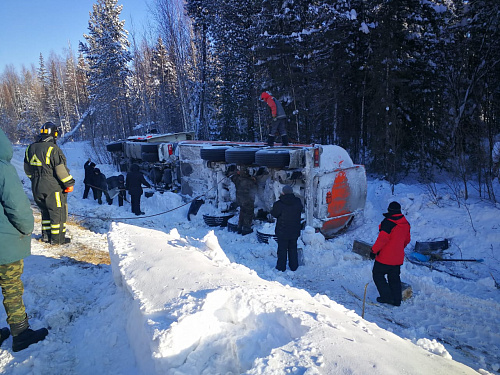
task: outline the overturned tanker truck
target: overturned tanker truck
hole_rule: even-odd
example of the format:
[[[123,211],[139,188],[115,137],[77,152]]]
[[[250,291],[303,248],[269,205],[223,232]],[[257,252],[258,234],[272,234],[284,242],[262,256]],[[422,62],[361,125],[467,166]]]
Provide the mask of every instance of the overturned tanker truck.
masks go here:
[[[244,168],[257,180],[257,189],[255,201],[255,218],[267,218],[273,204],[279,197],[284,185],[290,185],[297,196],[301,198],[304,206],[303,221],[304,226],[311,226],[328,238],[332,237],[347,227],[358,217],[362,216],[366,200],[367,186],[365,169],[363,165],[356,165],[344,149],[336,145],[300,144],[285,146],[268,147],[263,143],[194,140],[193,133],[177,133],[173,134],[155,134],[142,137],[130,137],[126,140],[111,143],[107,145],[107,150],[112,153],[113,161],[120,172],[128,172],[132,164],[137,164],[154,185],[157,191],[172,191],[180,193],[186,200],[202,197],[205,204],[210,204],[221,217],[229,217],[236,214],[234,184],[228,176],[229,172]]]

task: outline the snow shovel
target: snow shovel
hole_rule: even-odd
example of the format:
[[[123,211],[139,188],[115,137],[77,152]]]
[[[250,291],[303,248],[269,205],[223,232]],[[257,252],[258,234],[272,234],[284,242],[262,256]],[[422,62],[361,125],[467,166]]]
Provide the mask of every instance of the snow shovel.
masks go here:
[[[430,255],[421,254],[416,252],[412,252],[410,256],[416,260],[423,262],[445,261],[454,261],[473,262],[477,262],[481,263],[484,262],[484,259],[445,259],[438,257]]]

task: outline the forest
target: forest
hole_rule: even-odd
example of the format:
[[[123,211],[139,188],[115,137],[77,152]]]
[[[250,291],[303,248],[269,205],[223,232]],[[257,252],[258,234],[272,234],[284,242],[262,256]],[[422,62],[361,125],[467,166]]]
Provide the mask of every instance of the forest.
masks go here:
[[[262,91],[268,91],[282,102],[288,117],[287,128],[291,143],[337,144],[347,149],[355,162],[365,164],[369,173],[395,184],[412,175],[432,188],[432,182],[445,175],[466,199],[472,187],[486,198],[494,200],[491,150],[495,141],[500,141],[500,2],[487,0],[152,0],[149,19],[154,26],[145,36],[129,32],[118,0],[97,0],[90,11],[89,27],[76,49],[69,48],[61,55],[40,56],[37,66],[23,67],[19,73],[10,64],[0,75],[0,126],[14,142],[31,142],[44,121],[52,121],[74,140],[89,140],[96,149],[110,141],[154,130],[163,133],[194,131],[199,140],[265,141],[271,117],[267,106],[258,100]]]

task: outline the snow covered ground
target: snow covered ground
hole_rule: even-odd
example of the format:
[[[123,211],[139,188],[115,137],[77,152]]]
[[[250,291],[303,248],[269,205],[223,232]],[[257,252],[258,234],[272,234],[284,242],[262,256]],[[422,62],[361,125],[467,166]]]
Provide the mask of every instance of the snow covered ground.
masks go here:
[[[202,220],[203,207],[192,221],[185,220],[189,205],[151,218],[146,216],[168,211],[184,204],[178,195],[170,193],[156,194],[142,202],[146,217],[134,217],[127,202],[124,207],[99,205],[91,199],[83,201],[83,163],[92,154],[84,143],[69,143],[63,146],[71,172],[78,182],[69,199],[71,244],[52,248],[37,240],[40,234],[39,221],[35,227],[31,256],[25,262],[25,301],[33,328],[49,327],[50,333],[46,340],[18,353],[12,353],[10,338],[0,347],[0,372],[7,374],[287,374],[466,374],[471,373],[494,374],[500,372],[500,290],[495,282],[500,283],[500,206],[474,197],[458,205],[454,188],[436,184],[437,197],[422,185],[397,185],[394,197],[387,182],[370,179],[364,219],[344,234],[330,241],[308,231],[301,237],[305,264],[296,271],[282,273],[275,270],[276,243],[260,244],[254,235],[241,236],[221,228],[209,228]],[[352,252],[353,239],[373,243],[384,211],[391,200],[399,200],[412,227],[412,242],[407,248],[408,255],[417,242],[450,238],[449,258],[481,259],[485,262],[443,262],[418,265],[406,261],[402,269],[402,280],[412,286],[414,296],[397,308],[373,303],[378,295],[371,278],[372,262]],[[23,146],[14,151],[14,162],[30,196],[29,184],[22,172]],[[108,177],[116,173],[110,165],[97,165]],[[367,283],[367,293],[363,319],[362,297]],[[5,322],[5,312],[0,308],[0,320]],[[498,198],[500,188],[495,180]]]

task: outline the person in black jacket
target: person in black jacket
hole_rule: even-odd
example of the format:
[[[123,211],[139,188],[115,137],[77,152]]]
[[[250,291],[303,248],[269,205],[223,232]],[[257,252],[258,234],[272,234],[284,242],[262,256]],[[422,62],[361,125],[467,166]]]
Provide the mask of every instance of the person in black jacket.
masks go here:
[[[118,202],[120,207],[123,206],[123,202],[126,198],[125,185],[125,179],[123,175],[116,176],[112,176],[107,179],[108,193],[107,199],[108,197],[108,205],[112,205],[114,197],[118,195]]]
[[[89,158],[84,165],[85,176],[83,181],[85,186],[83,195],[83,199],[87,199],[88,195],[90,189],[92,184],[93,176],[94,169],[96,165],[95,163],[91,162],[91,159]]]
[[[94,199],[98,201],[99,204],[102,204],[102,197],[103,193],[105,194],[109,204],[109,199],[107,193],[107,183],[105,175],[101,172],[99,168],[94,168],[93,178],[92,180],[92,184],[94,191]]]
[[[128,173],[126,179],[126,187],[131,197],[131,202],[132,212],[136,215],[144,215],[145,213],[141,211],[140,204],[140,200],[143,193],[142,185],[144,185],[151,189],[151,186],[146,180],[141,172],[139,167],[136,163],[131,166],[131,172]]]
[[[56,125],[51,122],[47,122],[40,128],[40,135],[37,141],[28,146],[25,153],[24,164],[24,170],[31,182],[33,195],[35,202],[41,211],[42,219],[42,240],[48,242],[54,245],[69,243],[70,239],[66,237],[66,224],[68,212],[67,205],[67,194],[73,191],[75,182],[67,167],[66,158],[62,150],[57,146],[56,141],[59,131]]]
[[[279,199],[274,204],[271,211],[271,215],[277,219],[275,230],[278,244],[276,269],[283,272],[286,270],[287,256],[290,270],[295,271],[298,267],[298,262],[297,241],[300,235],[301,229],[301,215],[303,208],[300,198],[296,197],[291,186],[285,185],[282,190],[282,194]]]

